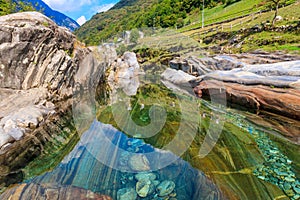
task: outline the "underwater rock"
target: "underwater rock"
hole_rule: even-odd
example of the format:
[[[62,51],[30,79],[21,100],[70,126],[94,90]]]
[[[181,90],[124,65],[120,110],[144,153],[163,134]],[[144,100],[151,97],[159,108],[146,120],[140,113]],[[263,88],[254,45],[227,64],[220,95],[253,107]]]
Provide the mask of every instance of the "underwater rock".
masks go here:
[[[146,197],[154,193],[155,189],[155,187],[153,183],[152,184],[151,180],[142,180],[144,181],[140,181],[136,183],[136,190],[137,194],[141,197]]]
[[[137,155],[133,155],[129,160],[129,162],[128,162],[131,169],[137,171],[146,171],[150,170],[150,166],[149,161],[145,155],[139,154],[135,154]]]
[[[135,175],[135,179],[138,181],[148,181],[146,180],[154,181],[156,179],[156,175],[153,173],[139,173]]]
[[[162,197],[165,196],[166,196],[172,193],[175,188],[175,183],[172,181],[166,181],[168,180],[161,182],[157,187],[156,189],[158,193],[158,195]]]
[[[124,188],[119,190],[118,189],[117,196],[117,200],[135,200],[137,199],[137,195],[136,191],[132,188]]]
[[[89,190],[87,190],[82,188],[71,186],[60,187],[54,186],[47,186],[35,184],[22,184],[17,187],[15,187],[12,189],[6,191],[2,194],[0,195],[0,199],[37,199],[66,200],[83,199],[88,200],[113,200],[111,197],[104,195],[97,194]],[[130,199],[125,199],[128,200]]]

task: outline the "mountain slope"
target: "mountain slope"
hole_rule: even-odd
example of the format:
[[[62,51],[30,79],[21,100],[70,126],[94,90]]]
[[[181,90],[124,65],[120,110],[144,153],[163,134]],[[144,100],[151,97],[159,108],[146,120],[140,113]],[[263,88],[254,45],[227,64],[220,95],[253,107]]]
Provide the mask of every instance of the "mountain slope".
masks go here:
[[[14,0],[17,2],[21,1],[22,2],[27,3],[31,3],[33,7],[37,10],[41,12],[48,17],[58,24],[60,26],[66,27],[72,31],[73,31],[78,28],[79,28],[79,24],[74,20],[67,16],[62,13],[59,12],[52,9],[45,3],[41,0]]]
[[[79,29],[74,32],[79,38],[79,39],[87,44],[91,45],[95,45],[99,44],[102,40],[110,37],[125,30],[132,29],[130,28],[136,27],[136,18],[140,16],[142,11],[149,9],[153,4],[156,0],[146,0],[148,1],[140,0],[121,0],[112,8],[109,11],[96,14],[89,21],[82,25]]]
[[[188,15],[196,9],[199,14],[199,9],[202,5],[202,1],[196,0],[150,0],[146,1],[140,0],[122,0],[106,13],[98,13],[89,21],[76,31],[75,34],[84,42],[90,45],[95,45],[100,43],[100,41],[107,39],[125,30],[129,30],[134,28],[147,27],[161,27],[165,28],[170,27],[181,27],[191,22],[186,20]],[[221,4],[227,6],[230,2],[234,3],[241,0],[205,0],[206,7],[212,7]]]

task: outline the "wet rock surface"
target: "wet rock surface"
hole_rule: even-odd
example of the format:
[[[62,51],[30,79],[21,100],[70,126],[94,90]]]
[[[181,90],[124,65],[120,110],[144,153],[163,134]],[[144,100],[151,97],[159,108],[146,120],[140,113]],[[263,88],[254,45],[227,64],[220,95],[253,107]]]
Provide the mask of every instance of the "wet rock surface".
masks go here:
[[[7,191],[1,195],[1,198],[6,199],[36,199],[38,196],[38,199],[64,200],[84,199],[87,200],[114,200],[110,197],[105,195],[101,195],[85,189],[72,186],[59,187],[55,186],[43,185],[32,184],[26,185],[27,184],[22,184]]]

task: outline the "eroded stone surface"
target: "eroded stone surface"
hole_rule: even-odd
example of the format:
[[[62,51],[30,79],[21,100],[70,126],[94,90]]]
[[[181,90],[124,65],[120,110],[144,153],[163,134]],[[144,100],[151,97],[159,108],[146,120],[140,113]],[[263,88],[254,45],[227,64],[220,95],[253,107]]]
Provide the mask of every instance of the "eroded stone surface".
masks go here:
[[[87,200],[112,200],[112,198],[108,196],[95,193],[89,190],[84,189],[72,186],[56,187],[58,186],[47,186],[35,184],[22,184],[18,186],[6,191],[6,192],[0,195],[1,199],[22,199],[35,199],[38,197],[39,199],[64,200],[84,199]]]

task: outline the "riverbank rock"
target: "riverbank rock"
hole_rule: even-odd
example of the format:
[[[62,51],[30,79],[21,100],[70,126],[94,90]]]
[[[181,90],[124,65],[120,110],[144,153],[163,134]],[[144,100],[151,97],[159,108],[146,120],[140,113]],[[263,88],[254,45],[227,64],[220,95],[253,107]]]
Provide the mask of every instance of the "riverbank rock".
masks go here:
[[[113,94],[115,94],[117,89],[122,89],[126,95],[130,96],[135,95],[140,84],[138,75],[142,73],[136,57],[136,54],[131,52],[125,52],[122,58],[118,58],[115,62],[114,61],[110,67],[110,71],[108,77],[108,83],[111,89]],[[114,98],[112,102],[115,102]],[[116,95],[111,95],[114,96],[118,96]]]
[[[221,99],[222,93],[226,93],[226,99],[229,104],[235,107],[242,107],[251,109],[259,112],[259,110],[264,110],[275,113],[292,118],[296,119],[300,119],[300,91],[295,89],[274,88],[260,85],[248,86],[236,83],[229,83],[216,80],[205,80],[200,83],[199,86],[195,87],[195,93],[200,97],[210,98],[210,95],[214,95],[216,99],[219,94]],[[221,92],[220,87],[222,90]]]
[[[247,65],[241,68],[235,69],[228,71],[215,71],[205,75],[199,85],[194,90],[199,97],[209,98],[213,95],[216,97],[222,98],[222,94],[226,93],[226,100],[230,105],[248,108],[258,111],[263,110],[296,119],[300,118],[300,89],[299,85],[300,81],[300,61],[292,61],[288,62],[283,62],[271,64],[251,65]]]
[[[92,90],[96,88],[104,73],[106,65],[111,62],[111,58],[98,61],[89,49],[85,48],[76,38],[73,34],[66,29],[58,26],[48,18],[40,13],[36,12],[23,12],[0,17],[0,127],[0,169],[8,169],[4,172],[0,170],[0,189],[14,183],[21,181],[23,177],[21,169],[38,156],[43,154],[45,145],[51,143],[56,143],[63,140],[59,139],[67,126],[71,131],[67,132],[63,141],[66,145],[76,133],[74,124],[71,120],[72,115],[71,110],[73,102],[77,100],[73,93],[83,94],[82,90],[88,88]]]

